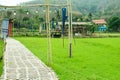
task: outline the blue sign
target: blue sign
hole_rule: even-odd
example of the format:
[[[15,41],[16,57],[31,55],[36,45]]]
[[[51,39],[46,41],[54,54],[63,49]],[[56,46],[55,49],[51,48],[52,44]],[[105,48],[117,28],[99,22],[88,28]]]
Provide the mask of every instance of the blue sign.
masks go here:
[[[65,22],[67,18],[66,13],[66,8],[62,8],[62,21],[64,21]]]
[[[3,39],[7,37],[8,35],[8,29],[9,23],[9,19],[3,19],[2,24],[2,30],[1,31],[2,35],[1,36]]]
[[[54,29],[55,28],[54,23],[54,21],[52,21],[52,29]]]
[[[107,30],[106,25],[101,25],[103,26],[98,27],[98,31],[106,31]]]
[[[64,34],[65,22],[67,18],[66,13],[67,12],[66,8],[62,8],[62,34]]]

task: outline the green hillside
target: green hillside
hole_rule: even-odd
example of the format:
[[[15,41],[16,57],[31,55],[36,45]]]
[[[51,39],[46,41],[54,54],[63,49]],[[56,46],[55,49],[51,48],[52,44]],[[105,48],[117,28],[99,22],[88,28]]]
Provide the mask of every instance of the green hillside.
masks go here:
[[[96,16],[99,17],[109,18],[111,16],[120,16],[120,8],[119,3],[120,5],[120,0],[72,0],[72,4],[73,8],[74,11],[78,11],[82,13],[84,15],[91,13],[96,17]],[[33,1],[26,3],[23,4],[38,4],[39,3],[44,4],[45,2],[45,0],[33,0]],[[66,2],[68,1],[66,0],[67,1],[63,0],[50,0],[51,3],[62,4]]]

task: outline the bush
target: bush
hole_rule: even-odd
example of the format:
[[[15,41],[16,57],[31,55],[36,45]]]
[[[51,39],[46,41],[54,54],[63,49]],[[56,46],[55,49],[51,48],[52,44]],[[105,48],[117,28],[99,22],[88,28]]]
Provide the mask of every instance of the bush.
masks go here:
[[[2,39],[0,39],[0,59],[2,57],[3,53],[3,51],[4,43]]]
[[[0,41],[0,76],[2,74],[3,68],[3,54],[4,42],[1,38]]]

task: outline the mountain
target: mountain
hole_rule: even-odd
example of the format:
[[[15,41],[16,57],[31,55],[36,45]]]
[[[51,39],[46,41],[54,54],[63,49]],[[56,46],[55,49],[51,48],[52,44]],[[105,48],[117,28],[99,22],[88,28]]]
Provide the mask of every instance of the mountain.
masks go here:
[[[72,5],[73,11],[78,11],[84,15],[88,15],[90,12],[94,17],[98,18],[97,17],[103,18],[101,17],[106,18],[107,18],[111,16],[120,16],[120,0],[72,0]],[[31,4],[45,4],[45,0],[34,0],[26,3],[22,3],[22,5]],[[55,4],[63,4],[67,2],[67,0],[50,0],[50,3]]]
[[[98,16],[102,16],[109,15],[107,16],[112,15],[119,15],[120,17],[120,0],[74,0],[73,3],[73,10],[77,10],[84,14],[90,13],[94,14]]]

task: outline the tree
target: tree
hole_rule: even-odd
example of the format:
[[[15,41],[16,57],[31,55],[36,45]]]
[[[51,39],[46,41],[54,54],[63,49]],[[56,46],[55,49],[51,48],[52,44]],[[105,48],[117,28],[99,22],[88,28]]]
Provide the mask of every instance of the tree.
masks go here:
[[[56,16],[59,20],[60,18],[60,12],[61,11],[57,10],[57,15]]]
[[[116,32],[120,31],[120,17],[116,16],[115,17],[111,17],[109,20],[109,24],[108,22],[109,26],[109,29],[113,29],[111,30]]]
[[[7,11],[5,18],[9,18],[10,20],[12,13],[12,11]]]
[[[89,13],[88,16],[89,21],[93,20],[92,19],[92,13]]]

